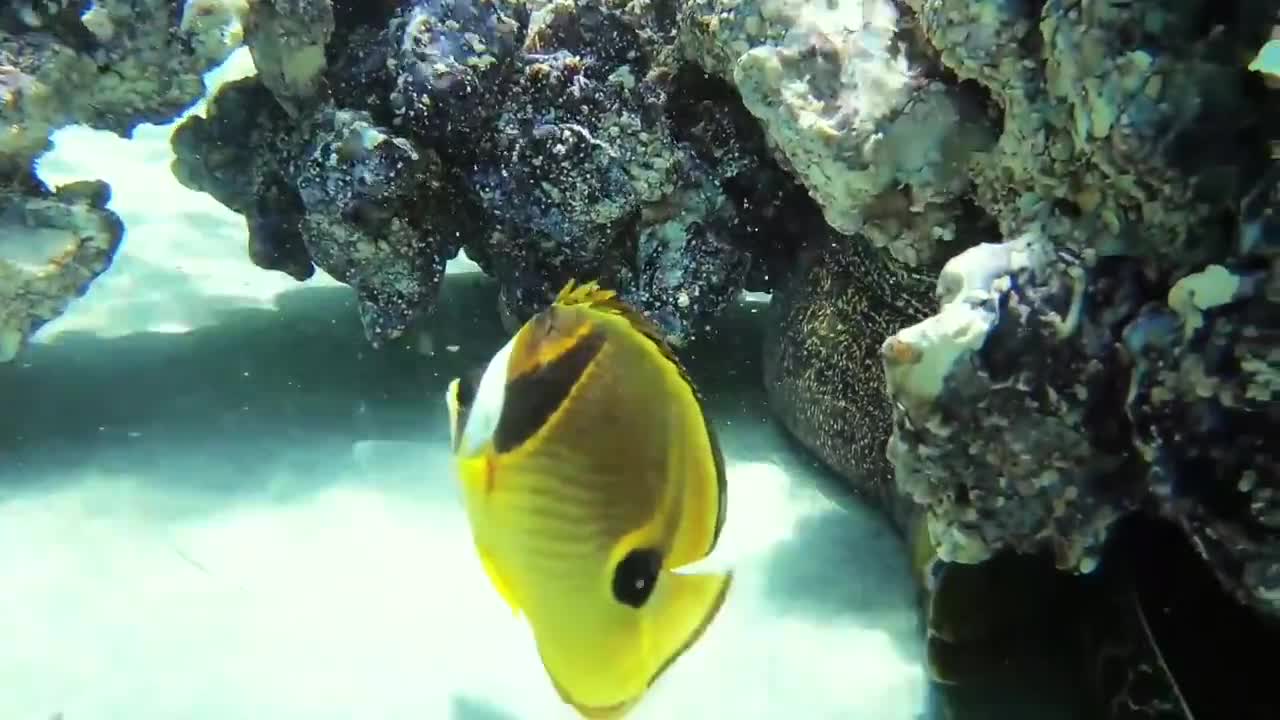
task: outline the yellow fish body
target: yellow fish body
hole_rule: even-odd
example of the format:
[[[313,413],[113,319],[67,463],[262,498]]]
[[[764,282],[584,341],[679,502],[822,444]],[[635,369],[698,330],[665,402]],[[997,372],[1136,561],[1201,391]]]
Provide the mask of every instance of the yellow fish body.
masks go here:
[[[529,623],[544,667],[561,698],[587,718],[620,718],[702,633],[719,611],[731,581],[731,572],[680,572],[681,568],[706,558],[714,548],[726,515],[726,481],[722,456],[695,389],[656,328],[607,290],[570,281],[550,306],[529,320],[493,358],[476,385],[455,378],[447,394],[454,456],[477,551],[495,589]]]

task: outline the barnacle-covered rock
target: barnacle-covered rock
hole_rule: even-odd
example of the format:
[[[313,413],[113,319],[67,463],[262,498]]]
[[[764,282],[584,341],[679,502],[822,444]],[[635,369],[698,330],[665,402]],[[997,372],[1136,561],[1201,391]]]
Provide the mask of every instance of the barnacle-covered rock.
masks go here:
[[[29,173],[32,160],[47,146],[50,133],[64,125],[78,123],[122,133],[143,122],[163,122],[183,110],[203,94],[202,74],[227,57],[239,43],[239,16],[244,1],[189,0],[176,8],[173,0],[61,0],[57,2],[23,0],[0,9],[0,121],[7,130],[0,138],[0,178],[19,178]]]
[[[44,324],[60,315],[71,301],[84,293],[93,279],[108,268],[123,236],[123,226],[117,216],[106,208],[110,193],[106,183],[80,182],[64,186],[53,192],[0,192],[0,363],[12,360],[30,336]]]
[[[469,222],[464,204],[454,192],[436,153],[376,124],[368,112],[324,106],[307,113],[303,122],[289,116],[257,78],[250,78],[225,85],[211,101],[207,118],[191,117],[173,135],[175,175],[187,186],[206,191],[248,218],[250,258],[259,266],[284,271],[301,280],[312,275],[315,265],[355,289],[366,334],[376,345],[399,336],[414,319],[431,311],[445,262],[457,252],[461,228]]]
[[[253,0],[245,24],[245,42],[251,53],[260,78],[285,109],[295,115],[320,92],[326,63],[326,44],[334,30],[334,13],[330,0]]]
[[[1012,242],[979,244],[950,260],[943,269],[936,287],[942,306],[936,315],[893,334],[883,345],[884,372],[895,409],[888,451],[900,487],[926,507],[930,529],[939,557],[946,561],[978,563],[1004,547],[1027,553],[1050,549],[1059,568],[1088,571],[1094,566],[1110,525],[1135,506],[1142,492],[1131,465],[1127,425],[1120,411],[1125,385],[1116,348],[1120,323],[1144,299],[1131,267],[1123,262],[1087,267],[1060,254],[1034,229]]]
[[[685,0],[677,5],[678,43],[682,53],[710,73],[732,82],[734,69],[739,58],[753,48],[778,42],[794,24],[802,18],[816,14],[832,21],[839,19],[852,27],[861,27],[863,18],[862,2],[838,4],[833,7],[804,0],[775,0],[767,3],[736,0]],[[891,6],[878,4],[873,9],[887,9],[892,13]],[[846,17],[839,17],[842,9]]]
[[[1155,507],[1185,531],[1216,574],[1240,601],[1280,618],[1280,450],[1275,443],[1280,434],[1280,258],[1274,256],[1264,265],[1242,262],[1215,264],[1180,279],[1169,292],[1166,305],[1151,304],[1128,325],[1123,341],[1134,362],[1126,409],[1138,448],[1149,467],[1146,474]]]
[[[145,0],[21,0],[0,5],[0,144],[0,187],[5,190],[0,260],[0,359],[9,360],[34,329],[57,316],[108,265],[120,239],[119,220],[103,206],[110,190],[104,185],[77,185],[50,196],[32,174],[34,159],[48,147],[51,134],[61,126],[78,123],[122,133],[143,122],[163,122],[191,104],[203,93],[202,74],[227,57],[239,43],[239,22],[244,2]]]
[[[389,36],[396,40],[396,50],[389,59],[388,68],[395,80],[388,99],[395,115],[427,141],[439,143],[439,151],[463,153],[473,148],[472,144],[451,141],[463,133],[478,133],[486,130],[501,106],[498,100],[513,72],[512,67],[525,40],[530,15],[523,1],[485,0],[417,0],[406,4],[390,25]]]
[[[710,171],[698,167],[695,184],[678,187],[663,203],[642,207],[637,226],[635,277],[625,291],[629,300],[645,310],[676,341],[684,340],[701,330],[693,325],[726,306],[743,288],[752,258],[742,244],[743,225],[735,204],[716,182]]]
[[[458,241],[448,218],[457,205],[449,202],[448,188],[443,179],[440,161],[433,151],[417,148],[409,141],[373,124],[367,113],[337,109],[320,112],[307,133],[313,139],[293,169],[304,212],[300,226],[303,241],[312,260],[332,276],[356,289],[365,334],[377,344],[400,336],[412,321],[432,308],[446,260],[456,254]]]
[[[781,162],[809,189],[832,228],[890,248],[896,258],[911,264],[938,262],[953,253],[945,244],[956,236],[957,218],[970,213],[961,200],[969,189],[968,161],[995,141],[983,98],[964,86],[950,86],[923,76],[917,64],[897,6],[888,0],[854,0],[831,4],[799,2],[746,3],[699,0],[682,5],[680,39],[683,50],[709,71],[732,80],[752,113],[760,119]]]
[[[746,104],[765,126],[774,145],[820,204],[829,224],[845,234],[859,232],[878,245],[887,245],[898,259],[912,264],[939,260],[942,251],[935,246],[954,237],[957,212],[948,205],[969,190],[967,163],[972,154],[994,142],[982,107],[956,88],[915,78],[903,48],[894,39],[894,17],[886,17],[883,24],[854,29],[834,28],[815,18],[796,23],[778,45],[757,46],[735,63],[734,80]]]
[[[959,214],[982,212],[996,219],[1005,237],[1036,221],[1053,241],[1077,247],[1157,256],[1185,271],[1208,262],[1227,237],[1212,219],[1258,171],[1277,120],[1277,104],[1243,68],[1275,23],[1274,2],[1247,0],[1219,10],[1211,4],[970,2],[966,0],[845,0],[841,2],[690,0],[679,8],[679,46],[688,57],[734,83],[768,130],[778,155],[812,191],[833,227],[890,246],[902,261],[943,261],[959,249],[947,246]],[[1081,228],[1080,214],[1092,220]]]
[[[561,1],[549,3],[535,14],[524,45],[524,63],[501,106],[488,151],[468,174],[468,181],[498,228],[467,251],[500,279],[508,317],[515,323],[534,313],[569,277],[599,276],[655,319],[674,342],[682,342],[697,330],[697,321],[719,310],[742,289],[750,264],[749,241],[736,198],[727,195],[720,181],[725,177],[674,136],[667,116],[669,80],[666,73],[651,72],[653,62],[639,28],[624,15],[599,3]]]
[[[208,103],[206,117],[191,116],[174,131],[171,141],[175,154],[171,167],[176,178],[187,187],[207,193],[231,209],[245,215],[248,231],[248,256],[261,268],[282,271],[301,281],[313,276],[314,265],[302,239],[301,225],[305,209],[295,184],[291,164],[300,151],[292,120],[258,78],[247,78],[224,84]]]
[[[1255,91],[1241,60],[1241,48],[1257,48],[1273,20],[1274,6],[1266,2],[1240,2],[1218,14],[1204,1],[1182,4],[1045,2],[972,3],[961,0],[906,0],[917,16],[920,30],[949,72],[982,85],[1003,110],[1003,130],[993,151],[976,156],[972,168],[976,201],[998,220],[1006,237],[1052,210],[1055,220],[1043,226],[1054,242],[1111,253],[1143,254],[1185,270],[1210,261],[1226,240],[1220,225],[1211,220],[1266,160],[1266,125],[1274,122],[1275,103]],[[1092,221],[1081,229],[1073,219],[1082,214]]]
[[[251,255],[258,264],[306,278],[315,262],[358,289],[370,337],[394,336],[412,317],[429,309],[436,282],[424,279],[460,245],[500,282],[504,318],[516,324],[541,307],[568,278],[599,277],[654,318],[677,343],[702,329],[704,320],[732,300],[751,278],[764,290],[783,256],[784,197],[793,184],[767,156],[762,136],[733,92],[668,67],[659,22],[593,0],[541,3],[532,17],[523,3],[494,0],[406,0],[359,7],[337,2],[325,54],[301,86],[280,75],[227,86],[211,103],[207,119],[191,118],[174,134],[175,172],[191,187],[206,189],[248,218]],[[431,168],[417,174],[410,160],[401,174],[328,163],[322,179],[308,132],[331,133],[332,118],[356,117],[400,148],[411,146]],[[278,25],[301,22],[317,4],[282,2],[254,10]],[[379,195],[352,201],[352,172],[379,175]],[[371,261],[367,251],[375,235],[398,248],[393,265]],[[396,227],[391,240],[383,221],[413,217],[413,227]],[[730,100],[730,107],[700,108],[698,101],[713,96]],[[251,45],[261,28],[251,20]]]
[[[766,323],[763,378],[771,409],[791,434],[842,477],[865,498],[887,509],[901,532],[906,533],[911,500],[898,490],[885,452],[892,421],[892,409],[886,393],[880,349],[882,339],[902,327],[924,320],[934,309],[932,275],[896,261],[883,249],[873,247],[856,237],[851,243],[827,228],[814,228],[815,240],[801,253],[795,272],[773,294]]]
[[[932,538],[941,559],[974,564],[1007,547],[1023,553],[1051,549],[1060,568],[1091,572],[1113,522],[1135,510],[1153,510],[1179,526],[1227,590],[1251,606],[1280,617],[1280,460],[1269,439],[1280,433],[1280,296],[1275,254],[1242,256],[1181,277],[1169,288],[1137,260],[1113,257],[1082,263],[1054,248],[1032,231],[1012,242],[979,245],[949,261],[938,281],[943,304],[938,314],[891,336],[883,345],[885,371],[896,412],[889,452],[901,487],[927,508]]]

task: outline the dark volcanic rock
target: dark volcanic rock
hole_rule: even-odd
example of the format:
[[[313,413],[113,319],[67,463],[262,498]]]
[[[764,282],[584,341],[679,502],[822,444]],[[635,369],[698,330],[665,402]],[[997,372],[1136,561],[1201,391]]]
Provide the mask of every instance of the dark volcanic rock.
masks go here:
[[[828,232],[802,253],[797,268],[771,300],[764,354],[764,381],[772,410],[794,436],[871,501],[887,508],[901,532],[907,533],[911,500],[897,489],[886,451],[893,415],[885,384],[880,348],[883,337],[929,316],[934,304],[932,275],[894,261],[887,251]]]

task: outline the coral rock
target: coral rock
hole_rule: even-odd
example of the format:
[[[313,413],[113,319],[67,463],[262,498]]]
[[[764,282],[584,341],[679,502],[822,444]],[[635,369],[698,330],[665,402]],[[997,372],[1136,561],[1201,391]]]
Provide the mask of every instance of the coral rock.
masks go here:
[[[60,315],[72,300],[82,295],[93,280],[108,268],[123,236],[123,225],[115,214],[105,208],[109,195],[109,188],[102,182],[80,182],[64,186],[52,193],[0,193],[0,363],[12,360],[32,334],[44,324]]]
[[[245,25],[245,41],[250,50],[260,78],[286,110],[296,115],[300,108],[317,96],[321,88],[327,63],[325,51],[327,43],[334,30],[334,14],[330,0],[253,0]]]
[[[46,148],[49,134],[60,126],[78,123],[122,133],[143,122],[165,122],[199,98],[203,92],[202,74],[227,57],[238,44],[238,16],[233,4],[190,0],[179,9],[169,0],[98,0],[94,2],[18,2],[0,10],[0,122],[9,130],[0,139],[0,178],[26,177],[33,159]]]
[[[927,508],[932,538],[943,561],[980,562],[1004,547],[1028,553],[1051,549],[1060,569],[1092,569],[1111,524],[1135,506],[1140,493],[1126,477],[1129,455],[1120,403],[1124,388],[1113,369],[1119,364],[1111,313],[1142,298],[1128,297],[1133,287],[1110,276],[1128,266],[1097,268],[1092,274],[1069,258],[1059,257],[1041,235],[1031,232],[1014,241],[976,245],[948,262],[937,281],[941,307],[936,315],[893,334],[883,345],[884,370],[895,411],[888,450],[900,487]]]

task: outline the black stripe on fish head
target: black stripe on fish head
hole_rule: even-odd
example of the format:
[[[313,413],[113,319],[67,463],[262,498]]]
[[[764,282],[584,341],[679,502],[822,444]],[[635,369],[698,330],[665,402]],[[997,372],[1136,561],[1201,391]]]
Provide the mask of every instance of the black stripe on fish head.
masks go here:
[[[605,335],[595,330],[586,330],[559,354],[547,358],[528,371],[508,380],[505,390],[503,407],[493,436],[494,449],[500,453],[508,452],[524,443],[546,424],[565,401],[591,363],[601,351],[605,343]]]

